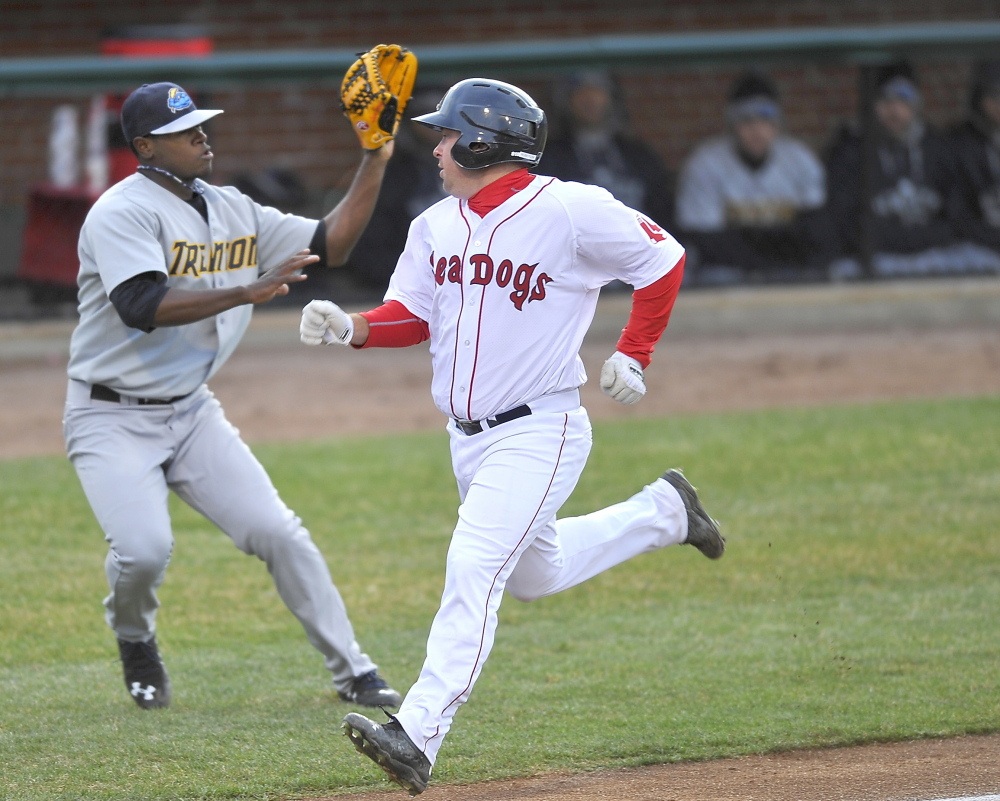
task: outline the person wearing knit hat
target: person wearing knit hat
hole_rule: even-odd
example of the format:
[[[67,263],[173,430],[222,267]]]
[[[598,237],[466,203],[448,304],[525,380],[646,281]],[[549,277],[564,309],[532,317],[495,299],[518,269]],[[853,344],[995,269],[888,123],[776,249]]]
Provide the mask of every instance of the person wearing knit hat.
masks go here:
[[[980,257],[956,238],[956,221],[951,200],[954,190],[953,158],[948,140],[925,121],[920,85],[909,62],[898,62],[880,67],[874,75],[874,158],[866,164],[864,140],[860,130],[845,128],[831,147],[827,163],[830,189],[830,208],[840,234],[845,260],[834,266],[835,277],[846,278],[859,276],[863,248],[869,248],[875,274],[884,276],[964,272],[975,269]],[[871,196],[867,200],[862,197],[862,173],[867,170],[870,177]],[[870,214],[871,242],[862,242],[862,219]]]
[[[728,91],[725,112],[727,131],[700,144],[682,167],[678,186],[677,221],[681,239],[688,249],[688,268],[697,284],[726,283],[748,280],[798,280],[826,276],[826,264],[834,255],[834,233],[822,210],[827,195],[822,164],[805,143],[785,133],[779,92],[772,78],[759,72],[749,71],[737,77]]]
[[[921,129],[922,97],[913,69],[906,61],[885,66],[877,71],[875,81],[876,90],[875,111],[879,123],[889,135],[903,141],[915,133],[913,129]]]
[[[659,154],[636,135],[621,96],[621,89],[613,76],[604,70],[583,70],[571,74],[553,87],[554,112],[553,133],[546,146],[543,165],[539,171],[562,180],[602,186],[617,199],[644,214],[666,229],[672,227],[674,178]]]
[[[977,63],[973,70],[967,118],[951,133],[950,139],[956,166],[956,183],[952,201],[953,212],[959,236],[1000,255],[1000,60],[989,60]]]

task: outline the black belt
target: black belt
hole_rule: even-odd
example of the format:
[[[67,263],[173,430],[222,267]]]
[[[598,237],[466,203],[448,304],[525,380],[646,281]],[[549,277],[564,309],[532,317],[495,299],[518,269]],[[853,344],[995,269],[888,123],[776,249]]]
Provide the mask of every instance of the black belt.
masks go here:
[[[495,417],[479,421],[470,421],[454,420],[457,427],[467,435],[473,435],[484,431],[484,422],[487,427],[491,428],[531,414],[531,409],[525,404],[497,415]]]
[[[92,386],[90,394],[91,399],[111,402],[120,403],[122,397],[120,393],[104,385],[96,384]],[[132,398],[138,405],[170,405],[186,397],[186,394],[168,399],[140,398]]]

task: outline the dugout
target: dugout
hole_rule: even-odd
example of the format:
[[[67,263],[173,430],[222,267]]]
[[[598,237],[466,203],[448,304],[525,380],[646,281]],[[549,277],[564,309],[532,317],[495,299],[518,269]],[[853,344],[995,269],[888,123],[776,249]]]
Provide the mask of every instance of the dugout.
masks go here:
[[[988,20],[933,22],[844,27],[804,27],[673,33],[630,34],[454,44],[418,44],[421,81],[448,82],[482,71],[485,64],[495,77],[528,83],[558,76],[579,68],[610,68],[625,74],[652,70],[666,72],[726,70],[751,64],[770,69],[831,63],[856,70],[856,94],[861,109],[868,109],[872,73],[878,66],[903,57],[924,64],[940,58],[970,60],[1000,52],[1000,21]],[[254,90],[265,96],[268,91],[298,91],[302,86],[334,93],[344,70],[356,56],[353,48],[298,50],[251,50],[168,55],[143,52],[103,56],[0,59],[0,96],[6,100],[63,96],[69,93],[121,93],[139,84],[169,76],[193,92]],[[57,270],[64,279],[75,275],[75,261],[60,257]]]

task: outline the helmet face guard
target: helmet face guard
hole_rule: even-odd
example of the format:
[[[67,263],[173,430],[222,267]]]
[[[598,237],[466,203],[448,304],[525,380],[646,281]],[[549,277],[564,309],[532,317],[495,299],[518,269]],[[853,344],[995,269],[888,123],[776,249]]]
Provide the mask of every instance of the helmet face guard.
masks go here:
[[[450,151],[456,163],[467,169],[482,169],[499,163],[518,162],[533,166],[540,161],[547,137],[547,121],[544,112],[529,95],[513,85],[490,79],[471,78],[460,82],[449,89],[434,112],[413,118],[413,121],[432,128],[454,130],[461,135]]]

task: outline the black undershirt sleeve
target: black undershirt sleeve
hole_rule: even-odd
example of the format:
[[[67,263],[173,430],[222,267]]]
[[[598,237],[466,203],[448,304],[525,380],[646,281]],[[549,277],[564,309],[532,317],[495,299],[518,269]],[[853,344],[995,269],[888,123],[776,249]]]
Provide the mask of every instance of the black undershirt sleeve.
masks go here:
[[[128,326],[148,333],[155,329],[153,322],[158,307],[168,290],[165,273],[151,271],[134,276],[120,284],[111,291],[109,298],[123,322]],[[310,252],[320,258],[319,265],[327,266],[326,231],[325,220],[319,220],[309,247]]]
[[[109,298],[123,322],[128,326],[149,333],[155,329],[153,322],[157,309],[169,288],[166,284],[167,277],[163,272],[151,271],[136,275],[118,285],[111,291]]]
[[[326,236],[326,225],[324,220],[320,220],[309,245],[309,249],[311,254],[319,256],[320,259],[316,266],[328,267],[327,257]]]

